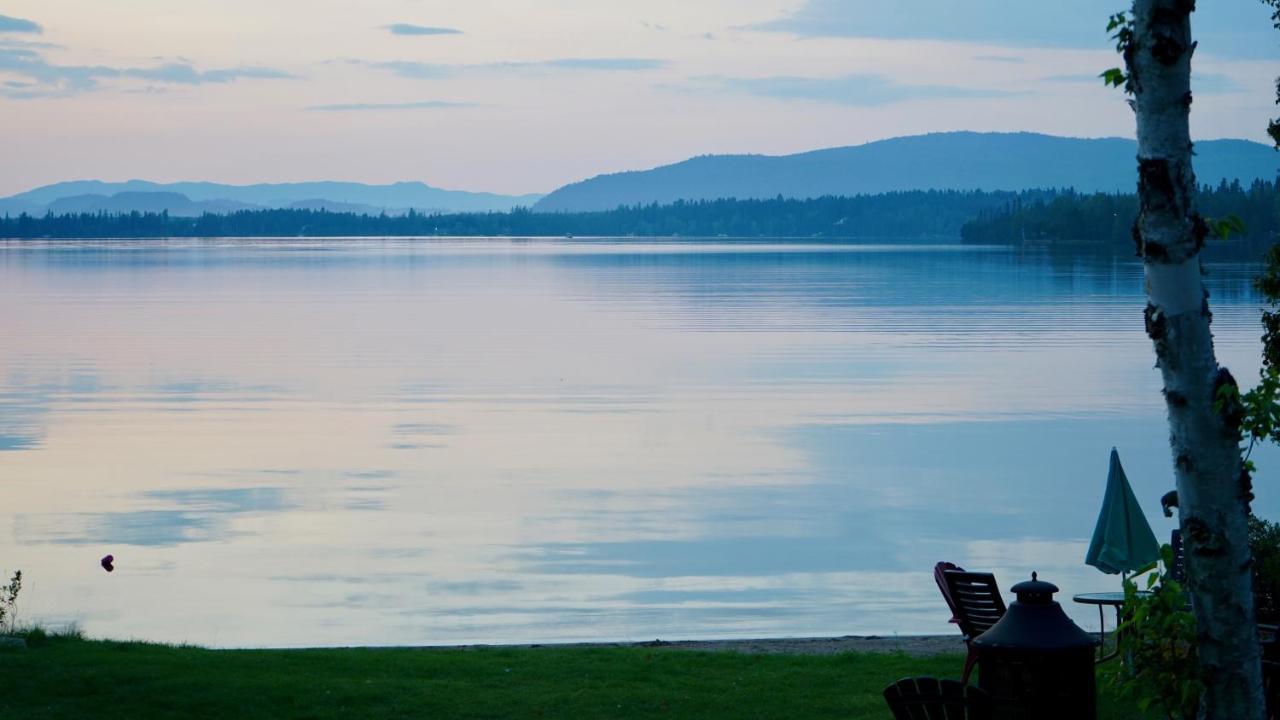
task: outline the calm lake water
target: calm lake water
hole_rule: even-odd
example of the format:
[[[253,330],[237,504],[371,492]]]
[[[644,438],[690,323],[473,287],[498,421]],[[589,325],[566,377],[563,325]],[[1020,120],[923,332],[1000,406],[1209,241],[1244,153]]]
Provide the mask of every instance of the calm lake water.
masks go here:
[[[0,569],[27,571],[20,607],[26,619],[77,623],[91,635],[225,646],[485,643],[955,632],[930,572],[939,559],[996,572],[1004,589],[1036,571],[1070,593],[1118,589],[1118,580],[1082,565],[1115,444],[1159,537],[1168,535],[1157,500],[1172,484],[1159,380],[1142,321],[1141,266],[1128,258],[1056,260],[1002,248],[694,242],[329,240],[0,243]],[[1210,267],[1219,355],[1245,383],[1256,378],[1259,326],[1248,266]],[[1280,517],[1280,452],[1259,451],[1258,512]],[[1097,615],[1060,598],[1083,625],[1096,628]],[[113,575],[97,567],[107,552],[118,558]]]

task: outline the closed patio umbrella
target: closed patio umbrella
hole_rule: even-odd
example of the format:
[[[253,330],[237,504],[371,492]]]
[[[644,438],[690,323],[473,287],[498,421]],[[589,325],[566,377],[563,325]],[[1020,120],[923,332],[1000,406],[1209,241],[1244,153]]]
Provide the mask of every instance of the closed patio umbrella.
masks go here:
[[[1112,448],[1110,466],[1104,500],[1090,546],[1086,556],[1086,563],[1110,574],[1133,572],[1159,560],[1159,545],[1149,524],[1137,501],[1121,465],[1117,450]]]

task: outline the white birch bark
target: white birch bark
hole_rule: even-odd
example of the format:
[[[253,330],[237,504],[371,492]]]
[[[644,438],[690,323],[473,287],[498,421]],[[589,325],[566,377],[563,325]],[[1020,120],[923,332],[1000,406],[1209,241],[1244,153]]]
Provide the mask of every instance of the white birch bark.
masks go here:
[[[1186,557],[1186,579],[1197,621],[1197,646],[1206,686],[1200,717],[1215,720],[1264,720],[1259,647],[1254,614],[1247,522],[1250,483],[1241,461],[1238,403],[1214,409],[1219,387],[1236,385],[1229,372],[1217,365],[1210,328],[1211,318],[1198,255],[1209,230],[1194,208],[1195,183],[1189,127],[1191,58],[1195,48],[1189,28],[1195,0],[1134,0],[1133,37],[1125,55],[1137,121],[1140,213],[1134,231],[1144,262],[1148,300],[1146,322],[1163,379]]]

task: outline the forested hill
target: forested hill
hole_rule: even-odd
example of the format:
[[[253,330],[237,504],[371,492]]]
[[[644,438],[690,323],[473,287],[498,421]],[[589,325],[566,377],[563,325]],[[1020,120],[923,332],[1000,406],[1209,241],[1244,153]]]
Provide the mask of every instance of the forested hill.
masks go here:
[[[1067,192],[1036,198],[1019,197],[998,209],[983,211],[979,217],[964,225],[960,233],[964,242],[982,244],[1089,244],[1132,251],[1131,228],[1138,209],[1136,197],[1132,194],[1082,194]],[[1222,219],[1233,216],[1242,221],[1245,231],[1231,242],[1231,255],[1239,257],[1257,257],[1275,239],[1280,227],[1280,190],[1275,182],[1256,181],[1246,186],[1236,182],[1201,188],[1198,197],[1198,210],[1208,219]],[[1216,255],[1223,255],[1221,245],[1211,242],[1208,248]]]
[[[746,198],[845,196],[915,190],[1020,190],[1039,187],[1072,187],[1083,192],[1124,192],[1136,186],[1136,142],[1121,138],[1069,138],[1030,133],[950,132],[888,139],[850,147],[826,149],[786,156],[742,155],[703,156],[650,170],[603,175],[560,188],[540,200],[533,209],[546,212],[577,212],[610,209],[617,206],[729,197]],[[1196,172],[1201,181],[1215,185],[1222,179],[1240,178],[1244,182],[1274,179],[1280,167],[1280,157],[1270,146],[1242,140],[1210,140],[1196,143]]]
[[[498,213],[376,215],[301,209],[251,210],[180,218],[163,213],[88,213],[0,218],[0,238],[78,238],[370,236],[639,236],[887,238],[956,238],[963,224],[984,212],[1049,196],[1052,191],[994,192],[925,191],[851,197],[826,197],[808,200],[717,200],[641,206],[589,213],[536,213],[523,209]]]

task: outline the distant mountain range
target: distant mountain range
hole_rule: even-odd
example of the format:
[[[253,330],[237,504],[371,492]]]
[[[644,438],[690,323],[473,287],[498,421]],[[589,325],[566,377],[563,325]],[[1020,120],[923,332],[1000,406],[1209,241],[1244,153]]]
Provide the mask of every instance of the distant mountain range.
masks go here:
[[[1029,133],[950,132],[888,139],[857,146],[821,150],[786,156],[740,155],[703,156],[650,170],[603,175],[560,188],[538,201],[533,210],[546,212],[610,210],[619,206],[705,199],[813,198],[827,195],[844,196],[913,190],[1022,190],[1032,188],[1072,188],[1084,192],[1132,191],[1136,183],[1136,142],[1123,138],[1077,139]],[[1247,184],[1256,179],[1274,180],[1280,167],[1280,153],[1265,145],[1242,140],[1213,140],[1196,143],[1195,169],[1201,185],[1236,179]]]
[[[197,215],[207,212],[222,213],[245,209],[301,208],[368,213],[401,213],[413,209],[424,212],[465,212],[506,211],[518,206],[532,206],[541,195],[514,196],[437,189],[419,182],[403,182],[386,185],[372,185],[342,182],[313,182],[238,186],[205,182],[183,182],[162,184],[139,180],[112,183],[94,180],[57,183],[0,199],[0,215],[82,212],[157,212],[166,210],[174,215]]]
[[[399,214],[412,210],[443,213],[504,211],[523,206],[542,212],[583,212],[681,200],[803,198],[864,195],[913,190],[960,190],[1019,191],[1036,188],[1072,188],[1082,192],[1131,192],[1136,184],[1136,142],[1120,138],[1080,139],[1029,133],[950,132],[906,137],[785,156],[743,155],[703,156],[650,170],[602,175],[563,187],[547,195],[516,196],[443,190],[416,181],[379,185],[341,182],[313,182],[238,186],[206,182],[155,183],[137,180],[120,183],[81,181],[59,183],[0,199],[0,215],[82,212],[167,212],[184,217],[249,209],[323,209],[342,212]],[[1241,140],[1211,140],[1197,143],[1195,165],[1200,184],[1217,184],[1222,180],[1274,180],[1280,170],[1280,154],[1267,145]]]

